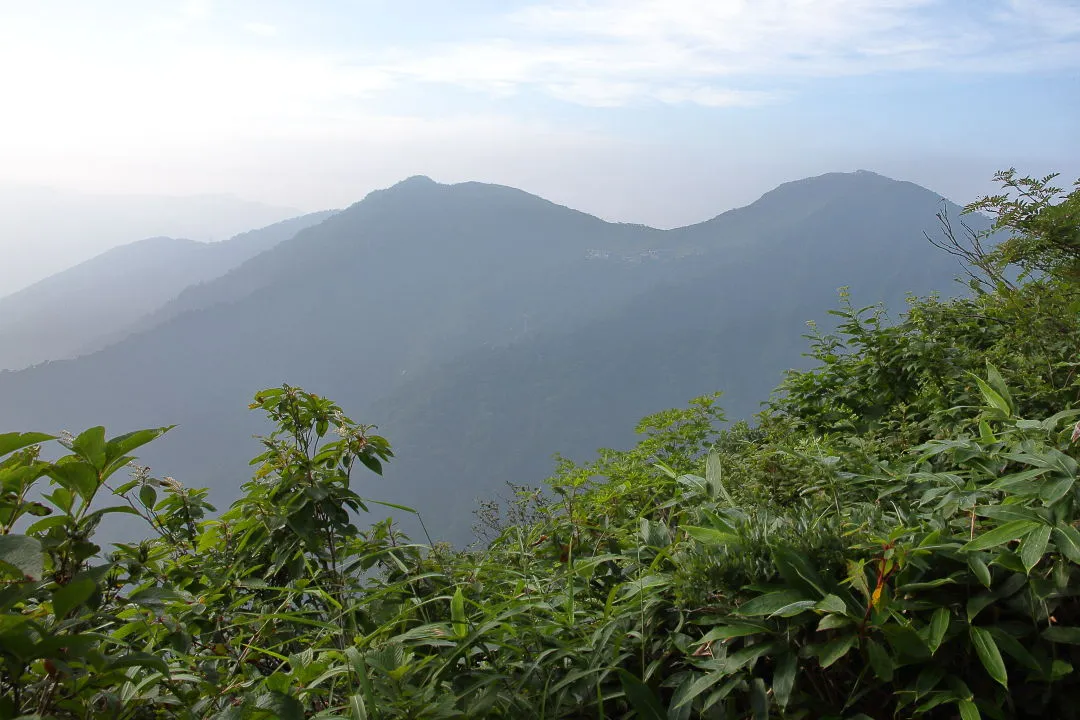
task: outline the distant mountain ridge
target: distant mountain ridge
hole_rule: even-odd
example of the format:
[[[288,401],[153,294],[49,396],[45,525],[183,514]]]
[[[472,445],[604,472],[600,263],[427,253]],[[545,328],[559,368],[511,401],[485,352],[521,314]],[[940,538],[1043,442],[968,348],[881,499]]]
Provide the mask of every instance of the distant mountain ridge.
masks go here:
[[[146,194],[90,194],[45,187],[33,187],[0,183],[0,237],[18,242],[19,251],[7,254],[0,262],[0,296],[11,294],[50,275],[75,266],[119,244],[152,237],[165,236],[203,241],[221,241],[253,228],[262,227],[302,214],[300,210],[273,206],[225,195],[165,196]]]
[[[550,454],[560,451],[579,457],[598,447],[624,443],[637,417],[720,388],[732,418],[749,416],[785,369],[805,363],[801,333],[806,319],[824,320],[840,285],[852,285],[857,302],[900,304],[906,292],[951,291],[957,270],[953,259],[925,242],[923,231],[935,232],[942,198],[928,190],[870,173],[834,173],[783,185],[750,205],[676,231],[607,222],[512,188],[474,183],[445,186],[419,176],[378,192],[215,278],[184,290],[149,327],[93,355],[0,376],[0,429],[78,429],[100,423],[117,432],[137,427],[180,423],[145,456],[157,472],[212,489],[218,502],[227,502],[248,473],[246,461],[259,447],[244,438],[265,428],[245,407],[256,389],[287,382],[336,399],[354,418],[379,424],[399,451],[382,485],[362,487],[361,494],[419,505],[439,535],[465,541],[473,500],[499,489],[503,480],[537,482],[550,470]]]
[[[113,248],[100,255],[0,299],[0,369],[17,369],[49,360],[62,359],[95,351],[122,338],[140,317],[155,310],[189,286],[208,281],[334,214],[332,210],[294,218],[213,243],[166,237],[150,238]]]

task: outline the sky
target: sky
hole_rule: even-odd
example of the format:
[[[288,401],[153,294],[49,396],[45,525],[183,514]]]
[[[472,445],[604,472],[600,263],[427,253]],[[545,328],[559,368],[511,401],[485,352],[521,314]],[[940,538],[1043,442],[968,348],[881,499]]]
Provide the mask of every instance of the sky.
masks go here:
[[[49,187],[94,194],[222,194],[303,210],[348,206],[371,190],[419,173],[441,182],[476,180],[512,185],[607,219],[669,227],[699,221],[752,200],[781,182],[830,171],[866,169],[919,183],[962,203],[992,189],[993,171],[1011,166],[1037,175],[1060,170],[1070,184],[1080,173],[1080,0],[257,0],[35,0],[0,0],[0,185]],[[0,236],[0,248],[17,240]]]

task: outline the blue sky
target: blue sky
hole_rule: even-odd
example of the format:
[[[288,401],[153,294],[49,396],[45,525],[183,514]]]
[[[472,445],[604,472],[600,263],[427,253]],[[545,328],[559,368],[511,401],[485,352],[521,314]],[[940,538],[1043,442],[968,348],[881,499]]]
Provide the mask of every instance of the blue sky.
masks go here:
[[[478,180],[511,184],[608,219],[670,226],[698,221],[749,201],[783,181],[834,170],[869,169],[923,184],[962,202],[990,189],[992,172],[1012,165],[1035,174],[1061,170],[1070,183],[1080,172],[1080,0],[362,0],[327,2],[202,0],[187,2],[42,0],[0,5],[0,61],[6,109],[0,116],[0,181],[112,193],[224,193],[308,210],[350,204],[372,189],[418,173],[446,182]]]

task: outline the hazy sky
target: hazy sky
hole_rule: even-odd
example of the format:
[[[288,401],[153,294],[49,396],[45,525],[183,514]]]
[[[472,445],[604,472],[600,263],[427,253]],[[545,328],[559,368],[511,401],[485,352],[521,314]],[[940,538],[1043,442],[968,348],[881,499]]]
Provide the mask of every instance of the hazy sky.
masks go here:
[[[668,226],[697,221],[750,200],[780,182],[827,171],[864,168],[927,185],[962,202],[987,189],[992,171],[1012,165],[1034,172],[1064,171],[1071,182],[1080,171],[1080,0],[366,0],[306,2],[295,0],[178,1],[0,0],[0,183],[44,185],[95,193],[230,193],[252,200],[310,210],[349,205],[370,190],[418,173],[446,182],[475,179],[514,185],[606,218]]]

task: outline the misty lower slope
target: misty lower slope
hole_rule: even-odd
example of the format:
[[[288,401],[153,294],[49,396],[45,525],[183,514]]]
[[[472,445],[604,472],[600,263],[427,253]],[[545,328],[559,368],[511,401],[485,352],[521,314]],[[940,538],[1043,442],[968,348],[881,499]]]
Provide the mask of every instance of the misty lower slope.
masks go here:
[[[333,214],[329,211],[301,216],[237,235],[229,240],[213,243],[163,237],[146,239],[115,248],[89,260],[0,299],[0,368],[17,369],[46,361],[61,359],[98,350],[130,333],[139,318],[158,309],[186,288],[214,278]]]
[[[438,534],[465,541],[473,499],[490,493],[504,481],[535,482],[543,477],[556,450],[578,455],[623,440],[639,416],[723,388],[732,416],[750,413],[785,369],[801,362],[803,322],[834,302],[836,287],[852,284],[860,301],[898,301],[906,291],[950,290],[956,264],[921,238],[935,227],[940,198],[924,189],[869,173],[827,175],[784,185],[757,203],[690,228],[664,232],[640,226],[611,224],[510,188],[472,183],[448,186],[417,177],[380,192],[210,281],[189,289],[161,310],[157,325],[93,355],[0,376],[0,429],[77,429],[97,423],[116,433],[137,427],[180,423],[143,458],[187,484],[211,486],[219,503],[234,497],[259,446],[247,438],[263,426],[245,408],[255,390],[286,382],[332,397],[359,421],[379,423],[399,452],[381,486],[360,489],[368,496],[409,501],[424,510]]]
[[[90,259],[121,242],[132,242],[143,238],[164,236],[188,238],[200,241],[223,240],[253,228],[263,227],[300,214],[298,210],[271,206],[228,196],[210,195],[188,196],[120,195],[85,194],[50,188],[0,185],[0,237],[19,242],[19,251],[7,254],[0,263],[0,295],[6,295],[28,286],[37,280]]]

